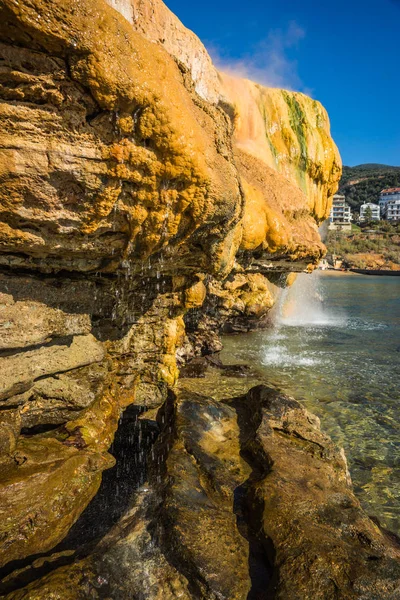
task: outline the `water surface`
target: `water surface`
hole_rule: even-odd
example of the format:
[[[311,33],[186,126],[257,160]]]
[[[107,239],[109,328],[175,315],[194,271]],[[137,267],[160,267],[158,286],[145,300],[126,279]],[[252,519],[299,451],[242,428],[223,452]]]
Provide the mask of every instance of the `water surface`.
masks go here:
[[[244,363],[256,367],[268,382],[304,402],[307,408],[321,418],[322,427],[345,449],[356,493],[369,514],[378,516],[382,524],[396,532],[400,533],[400,335],[400,277],[316,274],[302,275],[291,289],[284,292],[275,310],[276,326],[272,329],[234,336],[225,336],[221,358],[225,364]]]

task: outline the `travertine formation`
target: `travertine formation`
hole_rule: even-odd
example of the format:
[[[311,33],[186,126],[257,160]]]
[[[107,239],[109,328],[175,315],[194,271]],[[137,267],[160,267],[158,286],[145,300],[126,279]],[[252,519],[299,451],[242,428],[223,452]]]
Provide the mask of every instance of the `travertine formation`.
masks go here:
[[[250,470],[240,454],[240,435],[233,408],[207,400],[177,404],[167,394],[178,378],[178,364],[194,354],[213,352],[218,346],[217,333],[222,327],[243,330],[265,321],[281,287],[291,283],[291,273],[314,267],[324,253],[317,228],[326,215],[340,175],[340,158],[330,137],[328,116],[318,103],[300,94],[266,88],[218,73],[201,42],[158,0],[27,0],[0,0],[0,372],[0,561],[4,569],[0,592],[13,598],[87,598],[96,596],[118,598],[244,598],[249,590],[248,541],[231,509]],[[126,492],[126,513],[110,513],[108,527],[89,540],[74,532],[99,503],[115,497],[131,480],[142,485],[147,477],[152,480],[153,494]],[[128,478],[123,477],[117,452],[120,417],[136,410],[131,429],[140,459]],[[146,473],[143,427],[159,435]],[[194,422],[205,429],[216,417],[221,427],[192,438]],[[168,533],[177,555],[168,556],[160,537]],[[141,411],[146,411],[146,426],[138,424]]]
[[[208,53],[204,46],[195,34],[186,28],[161,0],[107,0],[109,5],[111,6],[127,19],[133,28],[147,39],[164,47],[167,52],[179,63],[188,70],[196,92],[201,98],[213,104],[218,104],[221,96],[221,86],[219,74],[214,66]]]

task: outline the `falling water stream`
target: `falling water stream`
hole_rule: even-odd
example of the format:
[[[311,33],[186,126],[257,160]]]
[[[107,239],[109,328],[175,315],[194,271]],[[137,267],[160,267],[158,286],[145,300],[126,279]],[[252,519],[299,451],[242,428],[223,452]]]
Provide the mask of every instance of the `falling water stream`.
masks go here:
[[[321,418],[322,427],[345,449],[356,492],[367,512],[378,517],[382,525],[400,533],[400,338],[400,278],[315,273],[311,275],[300,275],[292,288],[284,291],[274,310],[274,328],[224,338],[224,348],[221,357],[225,364],[246,364],[256,368],[263,380],[304,402],[307,408]]]

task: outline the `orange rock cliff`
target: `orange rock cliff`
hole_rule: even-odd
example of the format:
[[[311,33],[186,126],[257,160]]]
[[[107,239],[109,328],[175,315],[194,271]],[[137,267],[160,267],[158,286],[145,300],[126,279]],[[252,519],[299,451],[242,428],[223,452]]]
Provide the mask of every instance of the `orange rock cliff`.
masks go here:
[[[252,415],[239,403],[224,404],[176,392],[179,366],[192,356],[219,350],[218,331],[255,326],[266,318],[282,286],[290,285],[294,273],[313,269],[326,252],[317,229],[327,216],[341,173],[340,155],[331,137],[328,115],[320,103],[300,93],[266,87],[216,70],[204,46],[160,0],[0,0],[1,63],[0,144],[0,511],[1,596],[10,600],[52,598],[244,599],[250,591],[252,544],[271,558],[271,539],[284,534],[279,527],[269,527],[258,496],[265,490],[269,452],[290,472],[287,456],[297,456],[296,442],[290,437],[288,451],[281,451],[273,433],[263,438],[263,423],[287,420],[324,449],[312,474],[323,471],[328,492],[349,502],[359,526],[375,548],[385,547],[378,530],[363,514],[350,488],[344,457],[319,430],[317,421],[291,400],[282,400],[282,412],[275,407],[276,397],[248,396],[255,407]],[[136,485],[142,492],[104,519],[111,527],[90,533],[85,523],[97,512],[117,475],[125,499]],[[233,511],[240,489],[246,491],[262,458],[266,470],[251,493],[252,511],[265,537],[255,539],[241,527],[242,513]],[[114,455],[132,437],[138,447],[136,475],[119,474]],[[335,595],[329,556],[320,571],[325,578],[314,598],[357,597]],[[334,547],[334,530],[321,524],[321,548]],[[314,547],[303,540],[295,556],[307,555],[312,563]],[[342,560],[357,556],[351,536]],[[268,497],[279,520],[285,509]],[[289,493],[291,504],[298,506],[296,485]],[[283,585],[281,599],[309,597],[290,595]],[[73,540],[89,535],[79,550]],[[298,520],[310,528],[299,507]],[[293,561],[282,549],[282,561]]]

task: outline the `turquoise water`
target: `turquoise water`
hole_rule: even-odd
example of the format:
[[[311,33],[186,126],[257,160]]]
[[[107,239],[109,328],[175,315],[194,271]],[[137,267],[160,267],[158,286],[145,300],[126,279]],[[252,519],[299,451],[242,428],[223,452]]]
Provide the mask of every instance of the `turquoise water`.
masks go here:
[[[356,493],[367,512],[378,517],[383,525],[400,534],[400,295],[400,277],[381,277],[354,275],[302,274],[291,290],[285,291],[275,310],[275,328],[236,336],[225,336],[221,358],[226,364],[243,363],[254,365],[267,381],[304,402],[305,406],[321,418],[322,427],[345,449]]]

